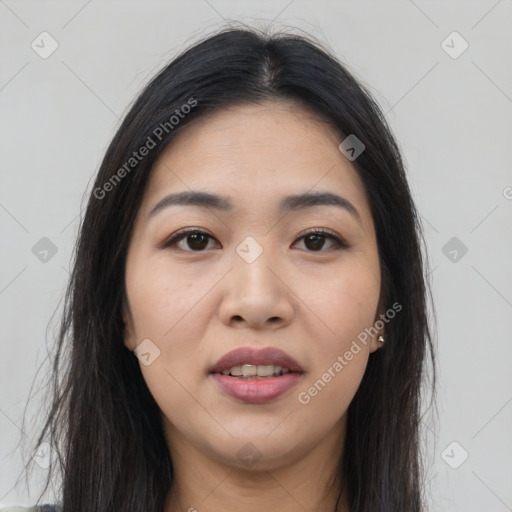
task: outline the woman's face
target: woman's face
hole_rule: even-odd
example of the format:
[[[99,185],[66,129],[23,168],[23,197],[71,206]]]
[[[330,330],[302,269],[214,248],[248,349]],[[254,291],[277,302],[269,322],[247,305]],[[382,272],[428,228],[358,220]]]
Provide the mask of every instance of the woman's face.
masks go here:
[[[340,137],[329,127],[295,104],[277,102],[221,110],[183,129],[155,164],[136,220],[128,254],[125,276],[128,306],[125,312],[125,345],[139,357],[142,374],[163,415],[164,426],[172,457],[194,453],[229,466],[272,469],[303,459],[315,448],[325,447],[325,453],[340,456],[347,410],[362,379],[370,353],[378,348],[377,336],[361,336],[378,319],[381,279],[374,226],[364,187],[352,165],[339,150]],[[219,196],[214,200],[173,202],[167,197],[191,191]],[[185,229],[191,232],[171,241]],[[328,232],[316,236],[314,230]]]

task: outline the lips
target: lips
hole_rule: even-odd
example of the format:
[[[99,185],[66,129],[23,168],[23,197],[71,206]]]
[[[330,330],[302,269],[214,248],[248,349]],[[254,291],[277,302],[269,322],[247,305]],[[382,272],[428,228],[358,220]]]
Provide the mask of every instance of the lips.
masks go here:
[[[286,353],[276,348],[270,347],[259,349],[248,347],[242,347],[229,352],[216,362],[210,370],[210,373],[221,373],[232,368],[245,365],[262,366],[278,366],[291,372],[297,372],[302,373],[303,371],[298,362]]]
[[[279,398],[292,388],[296,386],[303,377],[303,370],[297,361],[287,354],[278,349],[270,347],[259,349],[244,347],[232,351],[223,356],[210,370],[210,376],[222,392],[239,401],[252,404],[262,404]],[[260,377],[254,374],[255,368],[258,368],[258,373],[261,369],[282,368],[279,375]],[[240,368],[244,368],[244,376],[240,375]],[[245,370],[252,369],[249,375],[245,375]],[[236,376],[229,374],[230,370],[237,374]]]

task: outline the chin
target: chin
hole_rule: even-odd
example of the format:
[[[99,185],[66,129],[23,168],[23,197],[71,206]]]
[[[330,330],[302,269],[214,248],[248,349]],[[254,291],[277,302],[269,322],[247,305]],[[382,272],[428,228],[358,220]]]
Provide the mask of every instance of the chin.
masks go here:
[[[280,429],[279,422],[270,428],[268,422],[261,422],[258,426],[253,420],[252,424],[239,422],[238,426],[229,430],[233,437],[225,436],[220,439],[211,438],[205,440],[207,445],[206,449],[212,458],[216,459],[224,465],[241,470],[260,471],[267,471],[274,470],[292,463],[304,456],[316,444],[313,435],[309,436],[307,432],[301,431],[299,436],[295,428],[286,428]]]

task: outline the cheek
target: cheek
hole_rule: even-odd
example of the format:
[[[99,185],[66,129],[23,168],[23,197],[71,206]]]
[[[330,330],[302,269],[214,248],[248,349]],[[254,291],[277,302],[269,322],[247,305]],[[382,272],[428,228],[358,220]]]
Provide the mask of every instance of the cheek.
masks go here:
[[[200,379],[199,372],[194,372],[197,368],[196,363],[204,358],[200,342],[209,319],[209,313],[205,310],[206,300],[201,300],[209,288],[188,276],[168,266],[147,263],[135,268],[128,275],[126,284],[138,343],[147,338],[151,340],[159,350],[159,354],[150,365],[140,364],[142,375],[149,389],[165,416],[173,418],[176,410],[188,410],[192,416],[201,415],[201,408],[195,411],[197,405],[186,390],[191,387],[191,380]]]
[[[136,346],[147,338],[157,347],[153,349],[158,356],[147,366],[141,361],[140,367],[146,383],[162,410],[169,409],[170,396],[174,405],[181,403],[190,405],[190,398],[183,390],[181,384],[190,387],[192,380],[200,380],[203,375],[196,371],[198,362],[204,359],[201,342],[212,312],[206,310],[208,303],[205,291],[210,289],[214,284],[200,283],[168,266],[147,263],[137,267],[133,265],[127,275],[126,286],[135,328]]]
[[[309,375],[298,392],[298,402],[310,410],[310,419],[320,414],[328,421],[334,422],[345,412],[357,391],[365,371],[370,353],[370,343],[371,339],[366,330],[374,325],[380,294],[380,274],[378,264],[374,258],[367,258],[355,256],[335,270],[327,280],[324,276],[315,280],[303,281],[302,295],[307,298],[307,304],[317,315],[310,316],[311,320],[307,327],[311,341],[315,347],[311,351],[312,363]],[[314,281],[323,284],[317,287],[313,286]]]
[[[349,273],[334,280],[324,293],[316,296],[317,310],[322,312],[322,320],[329,327],[321,330],[325,335],[313,335],[314,327],[318,328],[321,322],[316,322],[316,326],[311,325],[311,338],[315,345],[312,351],[313,361],[310,371],[302,386],[297,391],[297,400],[303,409],[304,428],[319,429],[315,424],[317,418],[322,417],[324,425],[334,425],[346,412],[358,389],[366,369],[370,353],[370,338],[364,331],[373,325],[379,298],[379,282],[370,277],[365,279]],[[324,307],[319,309],[321,303]]]
[[[308,317],[312,320],[308,326],[312,338],[316,343],[316,356],[325,364],[327,359],[344,352],[349,349],[354,339],[374,324],[380,295],[380,275],[378,263],[372,258],[360,258],[356,255],[341,263],[338,268],[332,270],[329,275],[313,276],[301,281],[301,286],[298,293],[304,298],[304,302],[314,314]]]
[[[185,275],[177,270],[167,266],[155,264],[142,267],[132,273],[127,281],[127,290],[137,333],[139,337],[152,337],[161,341],[167,341],[176,337],[176,333],[181,331],[186,324],[189,329],[189,318],[192,313],[201,309],[201,300],[209,288],[207,283],[195,281],[192,276]]]

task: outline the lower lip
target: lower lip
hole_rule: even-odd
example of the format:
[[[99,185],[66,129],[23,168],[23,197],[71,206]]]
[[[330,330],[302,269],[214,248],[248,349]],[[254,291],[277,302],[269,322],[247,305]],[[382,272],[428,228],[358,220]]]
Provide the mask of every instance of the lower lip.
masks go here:
[[[288,373],[278,377],[272,377],[261,379],[244,379],[227,376],[220,374],[212,374],[212,377],[224,392],[232,397],[247,403],[264,403],[277,398],[296,385],[302,377],[301,373],[292,372],[294,373]]]

